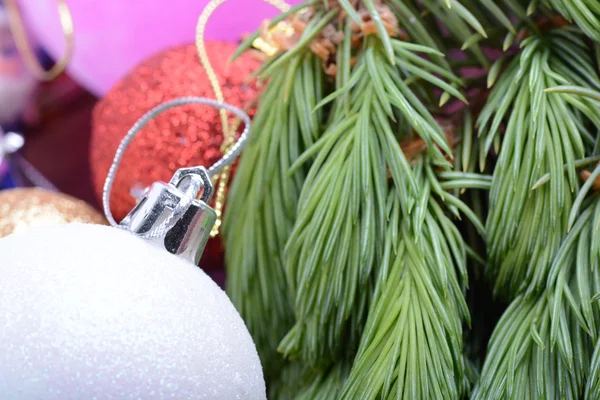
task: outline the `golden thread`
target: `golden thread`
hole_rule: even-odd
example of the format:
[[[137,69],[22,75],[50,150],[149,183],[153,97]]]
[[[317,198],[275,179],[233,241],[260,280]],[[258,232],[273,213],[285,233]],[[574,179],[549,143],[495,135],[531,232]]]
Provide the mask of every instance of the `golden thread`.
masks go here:
[[[291,9],[291,5],[281,0],[263,0],[264,2],[269,4],[273,6],[282,12],[286,12],[290,10]]]
[[[265,34],[258,37],[252,42],[252,46],[266,54],[269,57],[273,56],[282,49],[277,42],[274,37],[277,34],[281,34],[285,37],[292,37],[295,32],[293,26],[289,22],[285,21],[281,21],[273,27],[268,30]]]
[[[209,19],[216,9],[227,0],[211,0],[206,6],[199,17],[196,29],[196,45],[201,63],[206,72],[217,101],[224,102],[225,100],[219,84],[218,78],[210,62],[205,45],[205,30]],[[224,204],[225,191],[229,179],[230,171],[229,165],[221,173],[218,178],[218,185],[216,193],[215,208],[217,219],[211,233],[211,237],[217,237],[222,221],[222,212]],[[223,128],[224,139],[221,148],[223,154],[234,144],[236,128],[235,126],[230,129],[226,111],[222,109],[220,115]],[[278,8],[282,13],[287,11],[292,7],[283,0],[262,0]]]
[[[61,28],[65,38],[66,46],[64,56],[49,70],[45,70],[39,62],[29,42],[19,7],[16,0],[7,0],[5,1],[9,25],[15,39],[16,45],[26,66],[37,79],[44,81],[48,81],[52,80],[61,74],[66,68],[73,54],[74,42],[74,28],[70,9],[64,0],[56,0]]]

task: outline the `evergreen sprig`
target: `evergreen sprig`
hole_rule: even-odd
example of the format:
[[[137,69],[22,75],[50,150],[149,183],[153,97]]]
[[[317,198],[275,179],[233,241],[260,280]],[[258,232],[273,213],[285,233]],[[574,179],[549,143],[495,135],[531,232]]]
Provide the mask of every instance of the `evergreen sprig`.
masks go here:
[[[251,330],[263,361],[272,398],[326,399],[331,398],[466,398],[476,374],[463,346],[469,314],[465,299],[468,258],[483,266],[496,296],[512,302],[495,328],[473,399],[540,398],[595,398],[600,384],[600,349],[591,354],[600,336],[600,282],[597,196],[589,193],[600,174],[600,168],[583,172],[584,184],[576,172],[600,160],[600,96],[598,27],[600,5],[594,0],[312,0],[292,8],[272,23],[291,18],[297,34],[294,44],[267,60],[255,75],[267,81],[254,124],[255,136],[244,154],[230,194],[225,222],[229,294]],[[464,112],[457,145],[452,129],[443,128],[438,120],[452,96],[466,102],[463,90],[474,88],[485,94],[485,79],[457,77],[454,68],[478,65],[488,66],[487,85],[493,87],[480,113],[474,107],[480,139],[475,138],[471,114]],[[505,50],[505,55],[493,61],[483,45]],[[445,55],[461,46],[467,56],[458,62]],[[476,166],[494,173],[492,177],[476,173]],[[245,41],[240,51],[246,49],[259,33]],[[464,215],[471,223],[457,222]]]
[[[600,310],[594,299],[600,291],[600,239],[597,225],[600,220],[600,202],[595,196],[584,208],[573,228],[565,237],[552,262],[547,290],[539,295],[527,296],[521,295],[516,298],[500,320],[491,339],[487,359],[484,365],[481,379],[473,397],[475,399],[534,398],[557,399],[579,399],[589,376],[588,388],[597,384],[597,360],[591,356],[594,342],[598,339]],[[588,396],[592,395],[589,388]]]
[[[301,167],[293,174],[286,173],[290,166],[306,148],[312,145],[320,133],[322,113],[312,111],[323,96],[323,75],[319,59],[306,50],[292,58],[285,68],[275,70],[261,97],[261,104],[268,105],[260,108],[253,121],[253,129],[261,134],[253,136],[242,157],[228,199],[228,210],[223,229],[225,243],[228,250],[226,256],[228,279],[227,291],[234,304],[244,319],[255,341],[268,378],[278,374],[283,360],[276,350],[279,342],[293,323],[293,311],[287,291],[283,261],[283,251],[295,219],[298,198],[306,173]],[[288,96],[282,100],[281,88],[288,90]]]
[[[456,399],[466,394],[468,381],[465,376],[465,367],[462,342],[462,322],[469,322],[469,315],[464,296],[467,282],[466,247],[460,232],[444,211],[439,199],[443,199],[448,204],[461,204],[460,200],[443,190],[428,158],[422,156],[413,170],[420,190],[418,203],[411,216],[401,213],[399,186],[390,190],[387,202],[387,237],[394,240],[387,240],[383,249],[383,262],[378,273],[373,302],[357,356],[342,395],[341,399],[412,399],[423,398]],[[474,222],[483,229],[479,221]]]
[[[439,55],[436,50],[390,38],[395,60],[395,67],[387,61],[384,41],[370,36],[365,48],[347,80],[337,79],[345,83],[322,102],[334,101],[332,120],[322,138],[300,160],[317,153],[300,195],[297,220],[286,247],[286,263],[290,289],[295,297],[296,324],[282,342],[281,349],[287,356],[298,356],[315,367],[320,362],[337,359],[340,353],[356,346],[362,330],[371,293],[373,273],[382,262],[380,246],[386,241],[385,230],[386,174],[389,169],[395,185],[407,189],[397,192],[403,213],[408,214],[414,205],[421,201],[418,185],[411,173],[409,162],[397,144],[409,126],[428,145],[430,156],[438,165],[449,167],[443,151],[451,153],[449,145],[438,123],[405,82],[409,79],[418,79],[429,85],[434,85],[459,98],[465,99],[459,91],[433,74],[435,72],[457,84],[461,82],[449,71],[421,57],[419,53]],[[345,64],[350,54],[350,41],[346,41],[346,54],[339,58]]]
[[[570,21],[574,21],[582,30],[589,37],[598,42],[600,42],[600,3],[595,0],[548,0],[548,3],[557,11],[561,13],[564,17]]]
[[[544,289],[550,263],[568,229],[568,216],[578,179],[576,174],[575,161],[582,158],[594,148],[595,136],[586,128],[587,120],[575,103],[582,102],[570,94],[551,96],[544,93],[545,89],[566,84],[578,84],[598,89],[600,84],[588,46],[581,36],[568,29],[556,29],[548,33],[527,38],[522,42],[522,50],[499,79],[478,119],[478,123],[483,143],[480,158],[482,166],[493,144],[499,141],[501,124],[506,120],[506,131],[503,138],[498,162],[495,168],[490,197],[490,213],[487,220],[488,274],[494,280],[495,294],[511,299],[524,290],[537,291]],[[535,184],[547,173],[551,174],[549,184],[541,186]]]
[[[561,353],[552,348],[550,338],[550,327],[552,319],[552,299],[544,292],[539,298],[519,296],[513,301],[498,323],[491,338],[481,377],[472,397],[473,400],[491,400],[528,398],[535,399],[575,400],[579,398],[584,380],[584,373],[587,368],[587,356],[590,351],[589,341],[570,311],[565,309],[567,328],[562,332],[566,335],[566,340],[574,344],[574,362],[568,363]]]

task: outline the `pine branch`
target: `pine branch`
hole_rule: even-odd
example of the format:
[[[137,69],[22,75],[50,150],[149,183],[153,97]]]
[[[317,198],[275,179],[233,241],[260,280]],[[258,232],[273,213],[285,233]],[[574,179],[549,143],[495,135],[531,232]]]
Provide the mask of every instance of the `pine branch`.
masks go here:
[[[559,348],[568,354],[569,343],[564,341],[562,330],[564,325],[564,314],[560,311],[569,305],[581,326],[596,342],[600,334],[600,307],[593,299],[600,291],[600,237],[597,224],[600,219],[600,203],[596,195],[595,198],[588,199],[582,213],[578,216],[577,221],[568,235],[555,259],[549,274],[549,291],[553,291],[554,299],[553,319],[551,329],[551,335],[552,345],[557,341]]]
[[[469,0],[435,0],[415,1],[389,0],[390,6],[396,13],[403,27],[410,35],[413,41],[447,52],[448,47],[458,47],[463,46],[483,66],[489,66],[489,59],[484,53],[479,43],[484,40],[496,29],[499,24],[513,35],[517,32],[510,19],[510,15],[492,0],[473,1]],[[525,11],[520,7],[508,7],[509,10],[518,10],[525,16]],[[446,31],[450,31],[450,35],[446,35]]]
[[[246,323],[255,341],[268,378],[278,374],[283,360],[276,350],[279,342],[293,323],[293,311],[287,291],[283,261],[283,250],[294,222],[297,200],[306,174],[301,168],[291,175],[286,174],[289,167],[307,147],[311,145],[320,132],[321,112],[311,112],[322,97],[323,80],[320,62],[311,52],[305,52],[294,57],[283,67],[273,72],[270,82],[261,96],[261,106],[254,119],[253,130],[260,133],[254,136],[242,156],[239,168],[229,194],[223,232],[227,250],[226,256],[228,277],[227,292]],[[289,88],[289,99],[282,101],[281,88]]]
[[[466,249],[460,233],[443,211],[429,188],[439,196],[442,192],[447,200],[451,196],[442,191],[427,159],[421,159],[414,170],[420,188],[419,199],[411,217],[402,213],[398,188],[390,190],[386,208],[388,224],[386,238],[397,238],[385,241],[383,260],[374,291],[374,298],[356,359],[341,398],[346,399],[418,399],[423,398],[456,399],[465,394],[468,386],[462,349],[462,321],[468,320],[468,312],[464,297],[467,276],[466,267]]]
[[[587,36],[600,43],[600,3],[596,0],[548,0],[549,4],[556,10],[561,13],[564,17],[570,21],[574,21],[582,30]]]
[[[412,178],[409,163],[398,147],[395,132],[404,132],[409,125],[427,144],[431,158],[440,165],[449,166],[442,149],[448,154],[451,150],[440,127],[404,81],[412,77],[419,77],[424,85],[434,85],[462,98],[461,93],[433,75],[431,71],[440,72],[454,81],[459,82],[450,72],[414,54],[421,49],[393,38],[390,42],[395,53],[396,68],[388,63],[384,43],[371,36],[367,47],[359,58],[348,81],[324,100],[334,101],[332,121],[322,138],[315,146],[318,152],[302,190],[298,208],[298,218],[286,248],[286,261],[289,286],[295,296],[296,324],[279,346],[286,356],[298,357],[314,366],[334,360],[343,352],[356,346],[369,302],[373,274],[382,258],[377,244],[385,240],[381,233],[385,231],[386,172],[388,168],[396,186],[408,188],[398,193],[403,211],[407,215],[418,200],[416,183]],[[395,119],[400,129],[392,127]]]
[[[550,262],[568,228],[568,214],[578,182],[574,163],[592,149],[595,141],[582,127],[588,122],[576,104],[582,102],[570,94],[554,95],[543,94],[545,89],[564,84],[577,84],[594,88],[599,87],[600,81],[595,72],[589,49],[579,36],[565,29],[558,29],[541,36],[532,36],[522,42],[523,49],[499,79],[478,119],[478,123],[482,140],[481,165],[495,140],[499,138],[501,124],[506,120],[506,129],[498,162],[495,168],[490,197],[490,213],[486,223],[489,261],[487,272],[494,282],[496,294],[509,299],[524,290],[538,291],[544,288]],[[535,188],[534,192],[529,191],[545,173],[550,173],[550,184]],[[567,164],[566,175],[563,171],[563,164]]]
[[[527,298],[522,295],[517,297],[506,311],[496,327],[488,349],[488,354],[482,372],[481,378],[472,396],[473,400],[497,400],[511,398],[536,398],[561,400],[566,399],[579,399],[584,379],[584,372],[587,367],[587,354],[591,351],[590,342],[570,312],[565,309],[567,326],[563,333],[567,336],[567,340],[574,344],[574,362],[570,367],[559,351],[552,351],[549,334],[552,317],[552,307],[551,300],[545,293],[537,301],[534,297]]]
[[[299,362],[292,362],[287,364],[284,368],[279,380],[272,385],[269,394],[269,398],[281,400],[322,400],[337,399],[346,379],[350,368],[347,361],[341,360],[331,367],[322,371],[318,370],[314,370]]]
[[[229,197],[224,233],[227,249],[228,291],[257,343],[273,398],[458,398],[466,396],[477,373],[464,354],[462,324],[470,317],[465,301],[467,257],[483,264],[482,250],[476,248],[487,206],[483,193],[491,187],[492,210],[487,220],[491,261],[487,274],[496,280],[496,291],[510,298],[525,287],[542,289],[551,273],[551,262],[568,228],[568,209],[578,201],[572,192],[580,187],[573,163],[584,158],[597,145],[590,121],[600,127],[600,118],[591,101],[572,93],[543,93],[544,89],[569,84],[596,90],[600,88],[587,42],[570,28],[524,39],[522,52],[502,75],[503,61],[493,65],[488,82],[497,84],[479,119],[483,140],[474,140],[470,116],[465,118],[458,149],[434,116],[451,96],[466,102],[462,89],[468,80],[457,78],[444,54],[448,48],[464,45],[470,55],[468,63],[490,64],[479,44],[500,44],[506,31],[505,45],[522,39],[516,31],[529,23],[526,5],[519,0],[422,0],[309,1],[289,13],[295,36],[283,42],[280,53],[265,62],[255,75],[268,80],[254,123],[256,134],[244,154]],[[583,367],[570,371],[568,341],[580,346],[589,341],[582,332],[595,324],[595,315],[579,310],[568,291],[524,299],[523,310],[537,313],[549,327],[534,339],[553,345],[553,312],[562,312],[556,353],[538,352],[530,343],[503,341],[489,357],[505,370],[485,370],[478,391],[483,397],[497,372],[524,378],[533,357],[542,357],[554,366],[550,375],[561,381],[562,394],[583,387]],[[500,148],[500,126],[506,122],[508,128],[493,178],[475,172],[492,148]],[[522,344],[517,351],[528,354],[506,366],[502,352]],[[449,217],[466,216],[472,223],[464,224],[470,247]],[[472,209],[457,197],[467,189],[484,189],[467,192]],[[322,80],[335,76],[335,90],[328,91]],[[504,381],[498,393],[510,394],[511,381]],[[404,143],[413,142],[419,150],[410,154]],[[532,191],[531,187],[545,178],[549,180]]]
[[[598,342],[595,347],[595,348],[590,365],[590,374],[586,386],[584,400],[596,400],[600,399],[600,342]]]
[[[573,228],[565,238],[552,263],[546,292],[538,296],[517,296],[498,324],[492,337],[481,379],[473,399],[536,398],[559,399],[578,399],[583,390],[588,372],[593,340],[598,340],[600,309],[593,299],[596,293],[600,293],[600,240],[596,224],[600,219],[600,202],[597,197],[589,200]],[[588,386],[595,385],[597,361],[592,361],[591,381]]]

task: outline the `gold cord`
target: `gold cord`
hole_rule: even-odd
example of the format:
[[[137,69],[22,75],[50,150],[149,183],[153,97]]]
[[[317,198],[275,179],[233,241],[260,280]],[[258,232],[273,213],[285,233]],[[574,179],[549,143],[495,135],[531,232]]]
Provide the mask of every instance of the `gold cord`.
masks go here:
[[[282,0],[263,0],[264,2],[269,4],[273,6],[282,12],[286,12],[290,10],[291,6],[291,5]]]
[[[205,32],[206,26],[210,17],[219,6],[228,0],[212,0],[206,5],[199,18],[196,30],[196,45],[201,63],[206,72],[217,101],[221,102],[225,101],[217,76],[210,62],[205,45]],[[229,165],[221,173],[218,178],[219,183],[216,191],[215,210],[217,215],[217,219],[211,233],[211,237],[217,237],[222,221],[222,212],[224,204],[225,191],[229,179],[230,171]],[[222,109],[220,113],[223,128],[224,138],[221,148],[223,153],[227,152],[229,148],[233,145],[235,137],[236,125],[230,129],[226,111]],[[289,10],[291,6],[282,0],[262,0],[284,12]]]
[[[56,0],[58,11],[60,24],[65,38],[66,46],[64,56],[49,70],[45,70],[39,62],[29,42],[19,7],[16,0],[5,0],[6,7],[9,25],[15,39],[16,45],[21,55],[26,66],[37,79],[44,81],[48,81],[52,80],[61,74],[66,68],[72,56],[74,46],[73,23],[71,13],[68,6],[64,0]]]

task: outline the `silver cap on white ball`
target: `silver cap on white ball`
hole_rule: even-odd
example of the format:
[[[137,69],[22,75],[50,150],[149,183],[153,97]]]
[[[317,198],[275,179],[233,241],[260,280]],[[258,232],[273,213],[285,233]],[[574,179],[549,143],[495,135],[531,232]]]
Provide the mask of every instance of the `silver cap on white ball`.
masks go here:
[[[209,238],[217,217],[216,212],[207,204],[212,197],[213,187],[205,167],[183,168],[177,171],[169,183],[156,182],[152,185],[138,204],[119,225],[123,228],[141,236],[171,253],[187,260],[197,265]],[[181,206],[190,192],[194,194],[193,201],[185,206]],[[196,188],[201,189],[201,199],[196,199],[200,191]],[[179,211],[180,215],[174,215]]]

